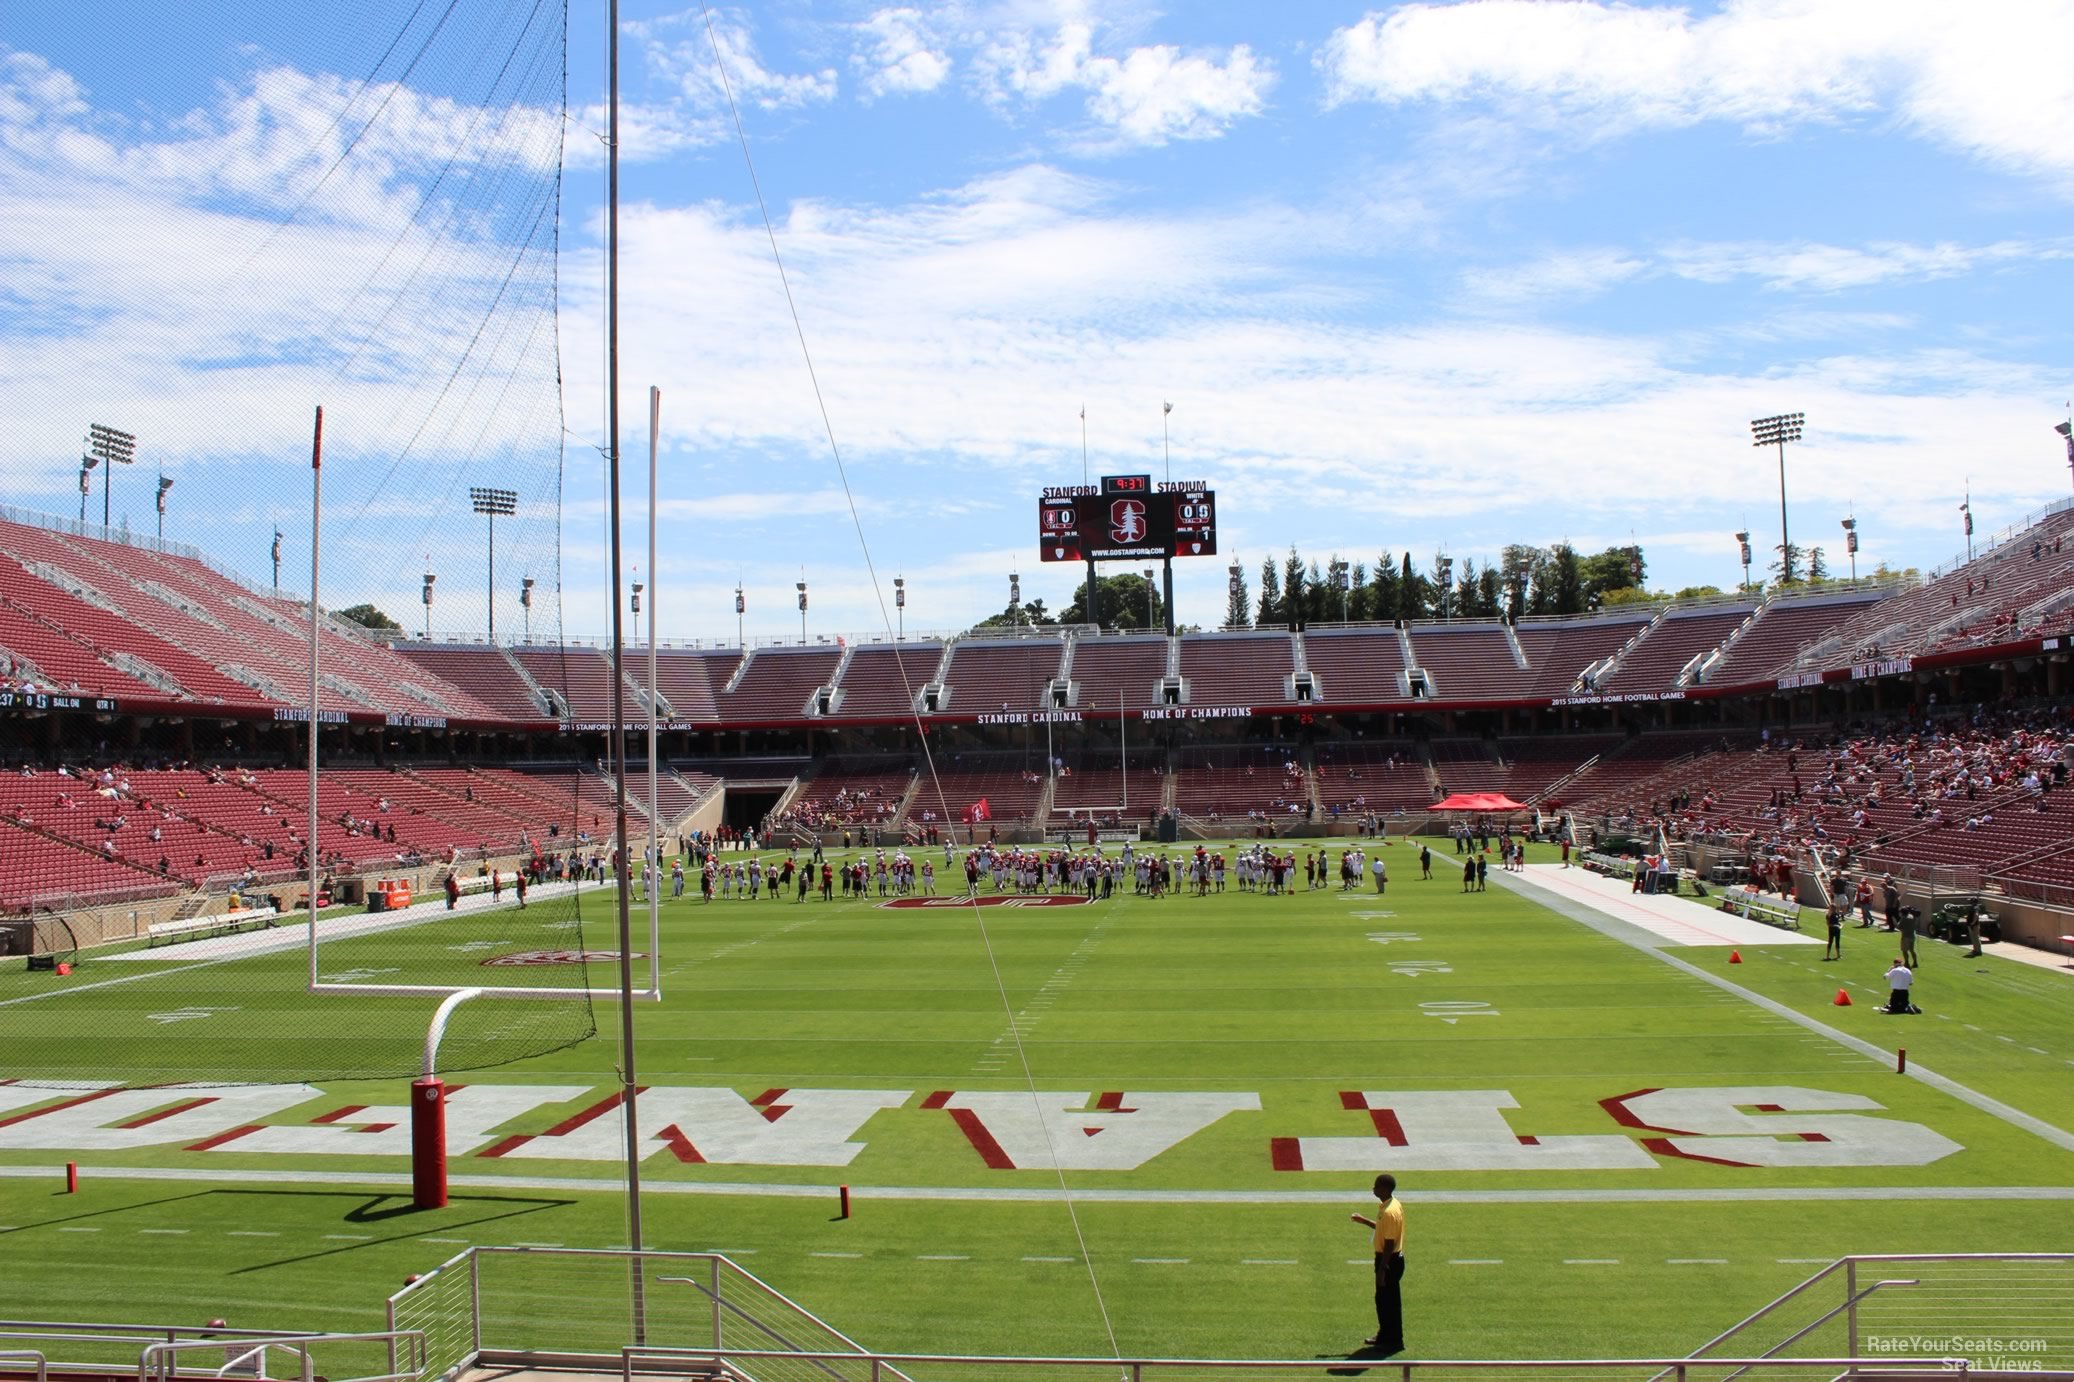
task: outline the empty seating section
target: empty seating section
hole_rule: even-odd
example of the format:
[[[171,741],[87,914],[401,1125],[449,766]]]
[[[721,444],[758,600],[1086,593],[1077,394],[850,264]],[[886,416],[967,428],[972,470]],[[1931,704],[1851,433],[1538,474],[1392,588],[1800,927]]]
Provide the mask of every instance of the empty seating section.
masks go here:
[[[1408,742],[1363,740],[1315,745],[1313,757],[1319,803],[1329,811],[1390,813],[1422,810],[1437,799],[1418,749]]]
[[[716,696],[740,663],[742,655],[738,649],[715,652],[659,649],[657,655],[657,682],[677,721],[710,722],[718,719]],[[639,656],[629,656],[628,671],[637,685],[646,686],[647,665],[645,648]]]
[[[1180,638],[1180,671],[1185,683],[1187,704],[1207,706],[1261,706],[1283,704],[1293,700],[1289,681],[1294,668],[1293,644],[1286,631],[1248,635],[1190,635]]]
[[[1428,747],[1443,793],[1500,791],[1506,771],[1495,758],[1494,748],[1480,739],[1435,739]]]
[[[369,770],[330,770],[329,776],[377,800],[378,822],[386,825],[399,816],[407,818],[398,824],[399,839],[407,839],[423,848],[452,846],[459,847],[488,845],[495,849],[514,849],[533,823],[505,812],[497,806],[456,796],[405,771]]]
[[[807,714],[807,703],[815,691],[828,684],[842,658],[841,648],[813,648],[799,649],[767,648],[753,651],[742,668],[733,690],[716,696],[720,717],[727,722],[751,722],[801,719]]]
[[[1054,782],[1051,825],[1062,826],[1077,812],[1083,820],[1088,812],[1096,812],[1099,820],[1141,820],[1147,808],[1159,804],[1165,786],[1160,766],[1166,754],[1161,750],[1129,753],[1127,770],[1123,755],[1111,750],[1082,752]]]
[[[397,650],[416,666],[465,692],[500,719],[545,721],[553,718],[500,649],[478,646],[403,644]]]
[[[838,829],[851,826],[891,827],[916,773],[906,761],[872,760],[831,760],[806,782],[774,823],[813,830]],[[916,814],[924,808],[924,798],[917,798]]]
[[[909,817],[919,821],[925,809],[936,812],[939,820],[947,813],[951,822],[963,822],[975,802],[986,801],[990,820],[1003,827],[1034,820],[1046,786],[1040,759],[1019,754],[996,754],[961,752],[936,761],[942,796],[940,805],[937,786],[924,778]],[[1133,815],[1149,814],[1159,804],[1156,796],[1149,801],[1145,813],[1138,813],[1133,792]],[[987,821],[975,827],[984,838]]]
[[[1311,631],[1304,635],[1306,665],[1314,680],[1314,700],[1337,704],[1360,705],[1406,701],[1403,652],[1395,628],[1333,632]]]
[[[57,630],[5,597],[0,597],[0,680],[12,685],[33,684],[46,693],[76,692],[94,696],[168,698],[170,693],[128,676],[100,658],[96,650]]]
[[[851,655],[839,683],[842,694],[836,714],[843,718],[864,717],[907,719],[913,715],[924,685],[934,678],[942,657],[942,644],[933,640],[857,647]]]
[[[1160,685],[1167,671],[1170,642],[1166,637],[1128,636],[1112,638],[1083,638],[1075,641],[1071,677],[1077,689],[1076,707],[1082,710],[1149,707],[1160,703]]]
[[[1194,746],[1177,750],[1174,771],[1174,805],[1183,815],[1214,821],[1245,820],[1255,812],[1278,819],[1286,818],[1290,802],[1301,808],[1309,799],[1308,775],[1289,769],[1296,755],[1286,747],[1249,745],[1224,747]]]
[[[559,647],[532,647],[513,649],[508,652],[541,687],[553,692],[567,705],[571,719],[594,724],[610,721],[612,714],[612,667],[607,653],[595,648],[574,645]],[[627,694],[622,697],[623,712],[628,720],[646,719],[646,711],[635,696]]]
[[[1581,672],[1589,665],[1610,655],[1636,634],[1647,620],[1646,614],[1589,620],[1554,622],[1528,620],[1518,623],[1515,631],[1533,672],[1530,694],[1536,698],[1568,695]]]
[[[1518,666],[1507,631],[1500,625],[1441,625],[1417,625],[1409,629],[1415,663],[1428,674],[1428,697],[1450,700],[1513,700],[1526,698],[1532,673]]]
[[[1530,803],[1552,785],[1585,763],[1617,751],[1626,741],[1621,734],[1563,736],[1557,739],[1503,739],[1497,745],[1501,761],[1496,787],[1518,801]]]
[[[177,691],[139,673],[157,696],[243,706],[300,704],[307,698],[293,689],[307,685],[308,643],[304,613],[293,604],[250,590],[195,559],[110,541],[68,536],[23,524],[0,522],[0,549],[25,571],[23,580],[9,582],[9,598],[19,611],[35,615],[101,652],[137,655],[175,680]],[[319,638],[324,677],[319,699],[323,709],[442,715],[466,719],[493,719],[486,705],[399,655],[374,637],[326,623]]]
[[[159,692],[171,698],[232,705],[271,704],[259,691],[224,676],[216,667],[182,647],[177,647],[127,619],[51,585],[26,577],[20,581],[9,579],[6,602],[92,646],[104,654],[129,653],[174,679],[178,692]],[[0,539],[12,535],[0,529]]]
[[[1703,668],[1702,680],[1706,685],[1729,686],[1760,683],[1774,679],[1784,665],[1791,663],[1802,648],[1878,600],[1876,595],[1769,601],[1759,608],[1747,629],[1738,636],[1719,660]]]
[[[1677,688],[1679,674],[1687,664],[1718,646],[1749,616],[1749,606],[1682,614],[1673,611],[1657,621],[1598,687],[1602,692],[1628,694],[1665,692]]]
[[[1043,709],[1045,687],[1058,675],[1063,659],[1063,643],[1055,638],[1032,638],[1009,641],[976,641],[961,639],[955,644],[945,679],[947,694],[941,706],[946,712],[962,715]]]

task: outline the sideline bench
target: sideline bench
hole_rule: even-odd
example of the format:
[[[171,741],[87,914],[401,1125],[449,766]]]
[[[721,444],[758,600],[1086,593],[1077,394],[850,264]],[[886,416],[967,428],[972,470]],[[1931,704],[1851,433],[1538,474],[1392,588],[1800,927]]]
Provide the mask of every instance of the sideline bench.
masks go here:
[[[182,940],[240,934],[248,928],[270,928],[276,925],[276,913],[247,911],[153,923],[147,929],[147,948],[154,948],[162,943],[171,944]]]
[[[1749,888],[1735,888],[1723,893],[1719,909],[1753,920],[1796,931],[1801,929],[1801,910],[1798,904],[1769,898]]]

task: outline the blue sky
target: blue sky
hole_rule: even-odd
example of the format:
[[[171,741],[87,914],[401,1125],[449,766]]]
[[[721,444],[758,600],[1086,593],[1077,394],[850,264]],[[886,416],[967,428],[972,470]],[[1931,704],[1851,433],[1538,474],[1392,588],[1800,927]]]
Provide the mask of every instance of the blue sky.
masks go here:
[[[1221,618],[1226,561],[1283,553],[1492,557],[1505,542],[1643,543],[1655,586],[1734,582],[1736,527],[1777,543],[1777,459],[1750,446],[1749,418],[1804,410],[1808,436],[1788,457],[1794,537],[1842,557],[1838,518],[1861,520],[1861,565],[1934,566],[1964,547],[1959,505],[1969,488],[1982,536],[2069,492],[2067,456],[2051,430],[2074,387],[2067,320],[2074,293],[2074,5],[2028,0],[1981,4],[1796,0],[1676,7],[1516,0],[1395,6],[1020,2],[934,6],[774,3],[710,13],[876,572],[908,580],[908,629],[957,629],[1005,604],[1007,573],[1059,608],[1079,577],[1035,561],[1034,492],[1081,476],[1081,408],[1095,473],[1161,469],[1161,404],[1169,400],[1173,473],[1219,489],[1224,557],[1176,564],[1183,620]],[[327,590],[372,598],[416,626],[419,548],[442,577],[438,628],[480,622],[484,558],[455,486],[539,473],[540,412],[485,389],[464,422],[426,433],[412,404],[454,338],[429,315],[368,313],[385,347],[342,358],[308,342],[359,308],[325,296],[323,266],[381,259],[444,161],[431,155],[482,81],[463,44],[412,74],[335,178],[261,135],[296,128],[314,151],[409,7],[377,0],[348,12],[297,6],[172,16],[163,6],[10,13],[0,50],[0,383],[18,420],[0,439],[0,495],[28,507],[77,512],[75,440],[88,420],[130,422],[177,484],[168,531],[259,577],[271,526],[303,524],[309,403],[333,398],[343,532]],[[704,11],[629,3],[624,21],[624,449],[644,457],[646,386],[662,387],[663,633],[732,638],[734,585],[748,589],[750,637],[798,633],[792,582],[809,580],[816,633],[871,632],[883,623],[719,83]],[[570,12],[568,166],[559,212],[560,346],[570,450],[563,573],[569,630],[602,631],[598,277],[602,15],[584,4]],[[423,261],[476,292],[497,278],[496,227]],[[558,125],[506,120],[504,149],[537,178]],[[543,534],[518,522],[499,588],[542,559]],[[548,334],[510,333],[511,377],[532,383]],[[116,508],[149,525],[149,484],[121,476]],[[629,562],[641,562],[641,475],[629,469]]]

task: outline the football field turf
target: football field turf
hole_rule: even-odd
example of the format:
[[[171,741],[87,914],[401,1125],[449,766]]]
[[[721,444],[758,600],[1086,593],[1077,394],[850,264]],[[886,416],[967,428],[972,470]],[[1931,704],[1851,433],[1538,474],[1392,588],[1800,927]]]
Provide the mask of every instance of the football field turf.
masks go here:
[[[1377,1170],[1394,1171],[1407,1209],[1406,1309],[1411,1357],[1627,1356],[1684,1353],[1843,1253],[2064,1251],[2074,1213],[2074,992],[2067,974],[1924,942],[1919,1017],[1877,1013],[1890,944],[1854,929],[1842,964],[1805,945],[1668,946],[1492,870],[1489,892],[1465,896],[1448,851],[1428,882],[1403,843],[1388,847],[1389,891],[1116,898],[1088,905],[891,908],[870,900],[670,902],[663,909],[664,1003],[637,1009],[647,1245],[722,1251],[871,1348],[999,1353],[1108,1353],[1096,1287],[1125,1354],[1299,1358],[1347,1350],[1372,1329],[1366,1235],[1351,1223]],[[309,997],[300,949],[203,965],[171,946],[146,963],[94,958],[71,976],[0,974],[0,1076],[74,1068],[130,1088],[111,1093],[0,1085],[0,1256],[15,1318],[195,1321],[219,1315],[251,1327],[379,1328],[382,1297],[471,1242],[601,1246],[624,1243],[614,1005],[597,1006],[598,1036],[505,1066],[450,1075],[451,1206],[409,1211],[406,1078],[299,1080],[379,1049],[391,1060],[421,1043],[433,999]],[[549,906],[457,938],[449,918],[324,946],[327,971],[454,976],[501,956],[553,947]],[[455,1020],[484,1042],[524,1004],[483,999]],[[193,1090],[157,1089],[206,1061],[262,1084]],[[609,947],[604,905],[586,902],[585,945]],[[62,1194],[65,1161],[81,1165],[81,1192]],[[853,1188],[854,1217],[836,1218],[838,1184]]]

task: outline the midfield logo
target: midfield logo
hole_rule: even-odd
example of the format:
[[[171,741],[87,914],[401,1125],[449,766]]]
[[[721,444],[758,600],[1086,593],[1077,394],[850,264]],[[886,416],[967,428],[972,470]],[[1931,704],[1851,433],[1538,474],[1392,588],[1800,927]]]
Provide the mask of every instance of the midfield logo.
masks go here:
[[[1254,1167],[1282,1172],[1653,1170],[1667,1157],[1741,1168],[1925,1166],[1965,1148],[1918,1123],[1875,1115],[1882,1106],[1865,1096],[1793,1086],[1739,1086],[1638,1090],[1600,1100],[1607,1132],[1545,1136],[1516,1129],[1517,1101],[1505,1090],[1342,1092],[1339,1115],[1363,1131],[1341,1136],[1262,1136],[1249,1121],[1240,1141]],[[868,1147],[861,1133],[873,1118],[899,1112],[902,1120],[881,1126],[881,1142],[892,1151],[920,1117],[947,1117],[987,1170],[1133,1171],[1230,1117],[1264,1112],[1256,1093],[939,1090],[914,1103],[914,1091],[771,1088],[749,1098],[728,1087],[642,1087],[636,1095],[647,1155],[665,1154],[684,1165],[846,1167]],[[402,1105],[340,1105],[308,1113],[321,1092],[303,1084],[211,1088],[105,1086],[84,1092],[0,1081],[0,1151],[114,1152],[144,1147],[297,1156],[408,1158],[410,1109]],[[590,1086],[458,1084],[448,1086],[448,1154],[499,1161],[614,1162],[624,1153],[619,1093],[595,1099],[570,1114],[566,1106],[595,1092]]]

